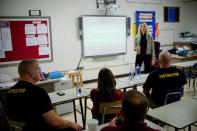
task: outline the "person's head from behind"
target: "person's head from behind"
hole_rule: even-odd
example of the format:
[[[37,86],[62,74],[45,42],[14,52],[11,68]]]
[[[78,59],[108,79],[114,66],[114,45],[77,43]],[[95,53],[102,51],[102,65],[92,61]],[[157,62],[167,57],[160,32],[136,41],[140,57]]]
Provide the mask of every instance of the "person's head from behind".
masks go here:
[[[161,68],[170,67],[171,65],[171,61],[172,59],[170,53],[166,51],[162,51],[159,55],[159,63]]]
[[[34,83],[35,83],[35,82],[40,80],[39,67],[38,61],[33,59],[27,59],[22,61],[21,61],[18,66],[18,72],[21,79],[26,80],[28,79],[29,80]]]
[[[138,28],[138,33],[139,35],[143,34],[144,36],[145,32],[147,36],[149,34],[148,27],[146,23],[141,23]]]
[[[102,95],[103,93],[103,100],[111,101],[112,97],[112,94],[116,92],[115,85],[116,87],[116,81],[113,74],[111,70],[107,68],[104,68],[100,70],[98,76],[98,88],[97,88],[99,92],[101,92]]]
[[[122,104],[122,108],[120,113],[124,120],[127,126],[128,126],[137,122],[143,122],[146,116],[148,109],[148,103],[147,99],[143,94],[136,90],[130,90],[128,91],[127,91],[123,97]]]

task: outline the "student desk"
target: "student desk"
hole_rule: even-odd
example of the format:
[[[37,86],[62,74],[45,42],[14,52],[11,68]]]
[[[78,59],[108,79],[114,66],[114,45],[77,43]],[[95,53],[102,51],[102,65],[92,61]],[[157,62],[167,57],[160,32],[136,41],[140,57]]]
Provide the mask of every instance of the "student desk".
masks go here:
[[[6,94],[9,89],[17,83],[17,81],[13,81],[15,82],[0,83],[0,97],[2,100],[3,106],[5,104]],[[52,87],[54,84],[55,83],[59,81],[59,79],[49,79],[42,81],[38,81],[36,84],[36,85],[41,86],[44,88],[45,86],[45,90],[50,91],[48,90],[52,90]],[[47,87],[51,87],[50,89],[48,88],[47,90]]]
[[[126,77],[117,79],[117,81],[123,82],[124,83],[128,83],[131,87],[132,85],[134,86],[138,85],[136,86],[143,85],[144,84],[149,74],[141,74],[140,76],[136,77],[134,77],[134,79],[130,81],[129,78],[130,77]]]
[[[117,79],[116,80],[116,89],[123,89],[125,93],[126,91],[126,89],[136,87],[134,86],[140,85],[144,83],[148,75],[149,74],[144,74],[146,75],[140,75],[139,79],[136,81],[135,79],[131,82],[133,83],[130,83],[128,77]],[[84,89],[89,95],[90,93],[91,89],[96,88],[97,88],[97,83],[92,83],[94,84],[87,84],[89,85],[83,84],[85,85],[81,88]],[[86,97],[85,98],[85,110],[84,108],[85,112],[84,110],[85,114],[85,120],[86,122],[86,118],[87,108],[89,109],[91,109],[87,107],[87,98],[88,99],[89,97],[90,96]]]
[[[185,56],[179,56],[175,54],[171,54],[171,56],[173,60],[172,62],[175,63],[179,62],[183,62],[195,60],[197,59],[197,56],[183,57]]]
[[[8,82],[6,83],[0,83],[0,93],[2,91],[6,91],[16,84],[18,82]]]
[[[165,131],[167,130],[163,128],[147,120],[145,120],[145,124],[146,122],[148,126],[154,129],[161,130],[161,131]],[[106,126],[108,126],[109,123],[104,124],[98,126],[98,131],[99,131]],[[83,131],[88,131],[88,129],[87,129]]]
[[[86,98],[90,94],[82,89],[81,90],[81,96],[77,96],[76,93],[76,89],[74,88],[66,90],[64,90],[60,91],[66,94],[61,96],[60,96],[56,93],[58,93],[58,91],[56,92],[48,93],[51,100],[53,106],[59,105],[67,103],[73,102],[74,115],[75,121],[77,124],[76,111],[80,113],[81,113],[83,125],[84,129],[85,127],[85,119],[84,115],[82,102],[82,98]],[[76,109],[75,102],[76,99],[79,99],[80,101],[80,107],[81,111],[79,111]]]
[[[189,68],[189,70],[190,74],[192,70],[192,66],[196,63],[197,63],[197,60],[193,60],[195,61],[190,61],[177,63],[170,64],[173,66],[182,68],[183,72],[185,72],[183,71],[187,68]]]
[[[76,111],[75,100],[78,99],[80,100],[80,107],[81,111],[80,112],[78,111],[80,113],[81,113],[83,125],[84,129],[85,129],[86,118],[87,108],[87,100],[90,94],[90,92],[92,88],[96,88],[97,87],[97,83],[93,83],[93,84],[84,85],[81,90],[82,90],[82,93],[80,97],[79,98],[76,94],[76,89],[74,88],[66,90],[61,90],[66,94],[62,96],[60,96],[56,93],[59,91],[56,92],[48,93],[50,98],[52,102],[53,107],[54,106],[59,105],[66,103],[68,103],[73,102],[74,114],[75,122],[77,122],[76,115]],[[134,86],[128,83],[121,82],[117,82],[117,89],[118,89],[131,88],[129,87]],[[83,113],[83,109],[82,98],[85,98],[84,112]]]
[[[0,83],[0,97],[2,100],[3,106],[5,104],[6,94],[9,89],[17,83],[17,81],[13,81],[15,82]],[[46,86],[47,87],[51,87],[55,84],[54,83],[58,82],[60,80],[58,79],[49,79],[42,81],[38,81],[36,84],[36,85],[44,87]],[[53,88],[50,88],[51,90]],[[49,88],[48,89],[47,91],[49,90]],[[47,88],[44,88],[46,89],[47,89]]]
[[[122,89],[125,93],[126,91],[126,89],[135,87],[135,86],[144,84],[144,82],[145,82],[148,75],[149,74],[141,74],[143,75],[139,75],[141,76],[137,79],[132,80],[132,82],[129,81],[129,77],[120,78],[116,79],[116,89]],[[86,91],[90,93],[91,89],[93,88],[97,88],[97,83],[92,83],[94,84],[87,84],[89,85],[83,84],[85,85],[81,88],[86,89]]]
[[[133,84],[123,82],[117,81],[116,85],[116,89],[122,89],[126,91],[127,88],[130,88],[134,86]],[[89,85],[84,84],[84,86],[82,87],[89,95],[91,90],[91,89],[96,88],[97,88],[97,83],[92,83],[94,84],[87,84]],[[90,96],[86,97],[85,98],[85,106],[84,111],[85,109],[84,113],[85,111],[85,121],[86,121],[87,107],[88,109],[92,110],[88,107],[87,106],[87,100],[89,97]]]
[[[184,73],[185,69],[189,68],[189,74],[191,74],[193,65],[196,63],[197,63],[197,60],[193,60],[193,61],[182,62],[178,63],[173,63],[172,66],[183,68],[182,69]],[[189,80],[189,89],[190,87],[190,78]],[[194,90],[195,92],[195,88],[194,86]]]
[[[0,83],[0,91],[7,90],[9,89],[17,83],[17,81],[14,82]],[[36,85],[40,86],[43,85],[48,84],[52,84],[60,81],[58,80],[60,79],[49,79],[45,80],[36,82]]]
[[[197,122],[197,100],[193,99],[189,98],[191,99],[186,99],[176,102],[160,107],[149,111],[148,114],[148,115],[157,119],[175,128],[175,131],[178,131],[178,129],[182,129],[188,126],[189,126],[189,129],[187,130],[191,131],[191,125],[196,122]]]
[[[180,67],[184,69],[185,68],[193,66],[196,62],[197,64],[197,60],[192,60],[194,61],[189,61],[176,63],[170,64],[173,66]]]

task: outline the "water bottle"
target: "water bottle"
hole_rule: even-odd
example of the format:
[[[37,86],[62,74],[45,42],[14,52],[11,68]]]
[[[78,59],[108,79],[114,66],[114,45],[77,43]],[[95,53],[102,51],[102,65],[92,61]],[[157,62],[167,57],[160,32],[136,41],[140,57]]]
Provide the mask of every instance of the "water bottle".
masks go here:
[[[76,94],[78,97],[81,96],[81,87],[79,83],[80,79],[79,81],[79,76],[77,76],[76,91]]]
[[[129,74],[129,80],[131,83],[134,78],[135,68],[132,66],[131,66]]]
[[[138,78],[140,76],[141,72],[141,70],[139,64],[137,64],[136,70],[136,74],[135,74]]]

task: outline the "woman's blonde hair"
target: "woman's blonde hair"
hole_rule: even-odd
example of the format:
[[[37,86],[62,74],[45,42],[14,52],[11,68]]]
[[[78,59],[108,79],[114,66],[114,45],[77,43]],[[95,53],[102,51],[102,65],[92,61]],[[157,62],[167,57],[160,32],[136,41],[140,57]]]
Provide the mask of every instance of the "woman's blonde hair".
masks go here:
[[[145,25],[145,28],[146,32],[145,30],[146,36],[149,35],[148,27],[146,23],[140,23],[139,27],[138,28],[138,35],[141,39],[141,30],[140,30],[142,25]]]

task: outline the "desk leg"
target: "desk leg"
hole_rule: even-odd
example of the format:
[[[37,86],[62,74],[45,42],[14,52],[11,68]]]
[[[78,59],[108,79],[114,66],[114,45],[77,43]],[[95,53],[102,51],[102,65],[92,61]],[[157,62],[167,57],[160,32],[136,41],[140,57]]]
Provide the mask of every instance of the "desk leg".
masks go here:
[[[190,88],[190,83],[192,70],[192,66],[190,66],[189,73],[189,90]]]
[[[75,100],[73,100],[73,104],[74,114],[75,123],[77,123],[76,113],[76,109]]]
[[[133,86],[133,89],[136,90],[137,90],[137,85]]]
[[[124,87],[123,92],[126,93],[126,88],[125,89]]]
[[[188,130],[189,131],[191,131],[191,125],[189,125]]]
[[[85,125],[86,125],[83,111],[82,98],[80,98],[80,103],[81,113],[82,117],[83,129],[85,129]]]
[[[87,113],[87,101],[88,97],[85,97],[85,103],[84,116],[84,123],[86,123]],[[84,126],[84,128],[85,128],[85,127]]]
[[[195,96],[195,84],[196,86],[195,79],[197,78],[194,78],[193,83],[194,93],[193,91],[193,96]]]

